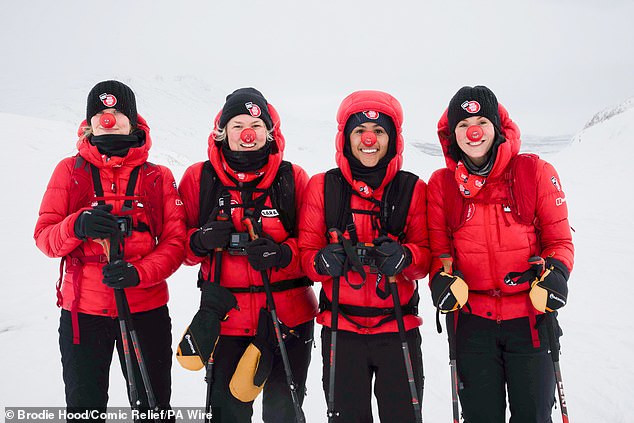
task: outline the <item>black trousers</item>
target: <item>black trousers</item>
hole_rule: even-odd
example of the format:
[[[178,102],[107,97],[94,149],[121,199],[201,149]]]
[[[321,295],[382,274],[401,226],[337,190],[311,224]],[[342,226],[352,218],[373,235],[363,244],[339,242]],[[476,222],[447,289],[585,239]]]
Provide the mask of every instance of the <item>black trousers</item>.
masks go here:
[[[555,400],[555,381],[553,363],[550,355],[549,328],[553,327],[549,315],[538,327],[540,347],[533,347],[528,318],[513,319],[501,322],[467,314],[459,314],[456,339],[458,373],[462,386],[459,393],[465,423],[505,423],[505,419],[507,391],[511,414],[510,423],[550,423],[552,410]]]
[[[213,423],[246,423],[251,422],[253,411],[253,402],[244,403],[234,397],[229,390],[229,383],[242,355],[253,338],[252,337],[220,336],[214,352],[214,362],[212,391]],[[263,388],[263,400],[262,421],[266,423],[292,423],[296,421],[295,412],[280,353],[278,348],[274,357],[273,368]],[[293,328],[298,337],[288,337],[285,342],[293,378],[297,386],[298,399],[302,405],[306,390],[306,379],[311,357],[311,349],[314,344],[314,322],[312,320]]]
[[[115,343],[118,352],[121,368],[127,382],[127,374],[118,319],[79,313],[80,345],[73,344],[73,333],[70,311],[62,310],[60,319],[59,338],[67,407],[69,412],[78,412],[94,409],[105,412],[108,402],[109,374]],[[171,322],[167,305],[150,311],[132,314],[133,325],[138,335],[141,349],[148,371],[154,395],[160,408],[166,410],[170,408],[172,351]],[[148,401],[133,349],[130,342],[130,352],[133,356],[135,378],[141,403],[141,410],[147,410]]]
[[[375,377],[374,394],[377,399],[380,422],[416,422],[400,339],[398,333],[389,333],[370,335],[365,335],[339,330],[337,336],[335,379],[335,411],[340,414],[335,420],[342,423],[363,423],[372,422],[371,396],[372,392],[372,378]],[[419,328],[406,332],[417,392],[418,400],[422,405],[424,378],[421,345],[422,341]],[[331,329],[323,326],[322,331],[323,387],[327,403],[330,375],[330,351]]]

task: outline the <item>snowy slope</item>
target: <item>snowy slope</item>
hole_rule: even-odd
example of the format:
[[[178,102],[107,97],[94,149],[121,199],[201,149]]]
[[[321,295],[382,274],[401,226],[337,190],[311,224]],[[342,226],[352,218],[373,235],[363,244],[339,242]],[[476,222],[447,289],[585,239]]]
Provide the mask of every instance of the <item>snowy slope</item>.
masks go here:
[[[634,230],[627,217],[629,200],[621,198],[629,170],[628,162],[634,149],[629,136],[634,130],[634,110],[628,109],[579,132],[569,147],[554,155],[543,153],[558,169],[567,195],[577,252],[576,266],[571,279],[570,303],[560,315],[564,330],[562,366],[571,416],[577,422],[630,422],[627,405],[634,392],[631,382],[634,374],[629,355],[633,350],[634,343],[626,334],[633,330],[626,302],[632,289],[625,264],[634,254]],[[6,353],[0,363],[0,406],[62,406],[64,402],[57,338],[58,311],[55,307],[54,285],[59,261],[44,257],[34,245],[32,235],[41,196],[55,164],[63,157],[74,154],[76,126],[65,121],[49,120],[1,113],[2,146],[9,146],[10,152],[0,171],[8,191],[0,220],[5,238],[12,241],[0,243],[4,290],[0,300],[0,339]],[[448,421],[450,417],[449,378],[445,337],[435,333],[434,316],[423,280],[421,306],[426,323],[423,328],[423,347],[426,376],[426,387],[423,405],[426,422]],[[319,145],[303,143],[299,135],[305,122],[289,119],[282,124],[287,130],[288,158],[306,167],[311,174],[332,166],[334,125],[311,121],[311,136],[323,140]],[[171,299],[170,304],[175,342],[192,316],[198,300],[194,285],[195,269],[182,267],[170,280]],[[201,406],[204,396],[203,374],[186,371],[173,364],[173,406]],[[206,135],[194,142],[201,143],[201,154],[187,156],[179,147],[166,141],[167,133],[155,132],[151,161],[170,164],[175,174],[181,175],[186,165],[203,158]],[[309,422],[324,422],[325,404],[321,387],[321,361],[319,351],[315,348],[309,378],[309,396],[305,408]],[[434,169],[443,165],[441,158],[427,155],[408,144],[406,148],[406,168],[427,178]],[[111,378],[110,405],[126,404],[124,384],[115,359]],[[153,115],[146,113],[151,125]],[[205,133],[207,128],[194,128]]]

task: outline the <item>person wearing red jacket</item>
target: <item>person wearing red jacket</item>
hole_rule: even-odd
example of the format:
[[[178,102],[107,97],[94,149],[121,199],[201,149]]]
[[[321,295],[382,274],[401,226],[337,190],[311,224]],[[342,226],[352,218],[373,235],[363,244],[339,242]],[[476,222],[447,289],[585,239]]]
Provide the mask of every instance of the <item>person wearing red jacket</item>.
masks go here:
[[[460,388],[459,395],[465,422],[505,422],[507,393],[512,422],[551,422],[551,412],[554,402],[555,378],[549,350],[558,349],[559,328],[554,311],[565,304],[568,290],[567,281],[573,265],[574,252],[565,199],[558,176],[553,166],[534,155],[520,154],[520,131],[492,91],[484,86],[462,87],[455,95],[438,123],[438,133],[447,166],[435,172],[429,180],[428,221],[432,258],[430,289],[434,305],[448,314],[449,337],[454,343]]]
[[[313,176],[309,182],[301,212],[299,242],[303,266],[309,278],[322,283],[320,312],[317,320],[322,326],[323,387],[329,406],[329,421],[354,422],[372,422],[371,398],[372,378],[381,421],[411,422],[418,420],[412,403],[420,407],[423,388],[423,375],[420,327],[422,320],[417,314],[417,280],[426,277],[430,262],[426,218],[426,184],[415,175],[400,171],[404,144],[401,128],[403,116],[401,105],[394,97],[384,92],[367,90],[354,92],[342,101],[337,114],[338,130],[335,141],[337,169]],[[412,182],[410,190],[402,189],[396,202],[391,203],[386,194],[397,179],[408,175]],[[393,222],[383,213],[385,209],[402,211],[400,231],[390,230]],[[402,345],[406,337],[411,361],[412,382],[404,361]],[[344,219],[333,224],[329,217],[334,211],[346,210]],[[332,338],[338,333],[335,350],[331,356]],[[355,263],[360,254],[365,257],[363,266]],[[331,364],[334,357],[334,382],[331,383]],[[337,202],[341,191],[346,193],[342,204]],[[390,295],[391,282],[395,282],[396,294]],[[396,297],[400,299],[397,305],[403,316],[397,317]],[[333,288],[338,289],[339,299],[333,298]],[[355,248],[365,242],[366,248]]]
[[[129,87],[118,81],[110,80],[97,83],[88,95],[86,120],[79,126],[78,155],[62,160],[56,167],[44,194],[34,234],[36,244],[48,257],[63,257],[66,270],[58,286],[58,306],[62,307],[59,334],[67,406],[70,411],[93,409],[105,411],[108,400],[109,370],[115,343],[126,378],[124,354],[113,288],[125,290],[156,400],[160,409],[170,408],[171,382],[171,322],[167,307],[168,291],[166,280],[182,263],[185,237],[184,212],[172,174],[168,168],[146,162],[152,144],[147,123],[137,112],[134,93]],[[125,229],[123,257],[109,262],[108,252],[109,238]],[[138,385],[142,408],[149,405],[143,389]],[[141,381],[139,369],[135,367],[136,380]]]
[[[304,400],[317,304],[311,285],[300,266],[296,219],[308,179],[307,173],[299,166],[282,160],[285,144],[278,113],[259,91],[253,88],[240,88],[227,96],[224,106],[215,118],[214,127],[208,141],[208,161],[194,164],[186,170],[179,187],[185,206],[189,241],[185,261],[186,265],[200,265],[199,286],[202,290],[201,311],[219,312],[220,337],[210,336],[212,346],[201,345],[201,350],[208,348],[214,359],[211,401],[215,411],[213,421],[232,422],[251,422],[253,400],[257,394],[244,393],[232,383],[241,383],[240,378],[250,378],[250,385],[261,386],[265,379],[262,418],[266,422],[295,422],[295,413],[279,349],[274,339],[263,339],[267,346],[258,343],[264,330],[271,322],[264,287],[264,278],[269,280],[278,318],[287,333],[285,344],[300,403]],[[262,377],[236,373],[238,363],[251,343],[257,344],[262,354],[258,366],[269,368]],[[221,312],[215,307],[221,300],[220,295],[233,304]],[[248,232],[251,223],[260,237],[255,241]],[[212,324],[207,322],[208,331],[213,331]]]

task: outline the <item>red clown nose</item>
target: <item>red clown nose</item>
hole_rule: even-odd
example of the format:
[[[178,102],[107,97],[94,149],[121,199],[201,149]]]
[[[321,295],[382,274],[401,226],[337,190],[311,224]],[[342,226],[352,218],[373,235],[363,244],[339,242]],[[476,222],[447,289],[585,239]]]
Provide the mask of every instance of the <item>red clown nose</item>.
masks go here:
[[[473,142],[476,142],[482,139],[483,135],[483,131],[480,126],[474,125],[469,127],[468,127],[466,131],[466,135],[469,140]]]
[[[251,128],[246,128],[240,133],[240,138],[243,142],[248,143],[253,143],[256,139],[256,131]]]
[[[116,123],[116,119],[115,116],[109,113],[103,113],[100,117],[99,121],[101,126],[104,128],[110,128],[114,127]]]
[[[362,133],[361,137],[361,141],[365,146],[370,147],[374,145],[377,141],[377,139],[375,133],[370,131],[367,131]]]

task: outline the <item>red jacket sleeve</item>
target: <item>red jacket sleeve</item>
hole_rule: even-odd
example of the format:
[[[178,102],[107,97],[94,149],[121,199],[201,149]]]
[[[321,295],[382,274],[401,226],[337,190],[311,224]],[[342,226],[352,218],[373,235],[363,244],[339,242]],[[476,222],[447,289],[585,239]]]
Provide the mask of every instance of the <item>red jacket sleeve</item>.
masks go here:
[[[299,248],[297,235],[299,226],[299,222],[300,210],[304,195],[308,184],[309,178],[304,169],[297,165],[293,164],[293,168],[295,187],[295,203],[296,221],[295,225],[296,229],[294,237],[286,239],[283,243],[290,247],[292,254],[292,259],[288,266],[282,269],[273,269],[271,276],[271,282],[278,281],[305,276],[301,266],[300,252]]]
[[[78,247],[83,242],[74,235],[74,224],[79,214],[82,210],[69,214],[69,202],[71,177],[73,169],[74,158],[71,157],[63,160],[57,165],[48,184],[42,200],[34,233],[34,237],[37,247],[49,257],[61,257],[65,256]]]
[[[185,264],[192,266],[200,264],[204,259],[204,257],[199,257],[194,254],[190,247],[189,240],[192,234],[199,229],[199,217],[200,201],[199,197],[200,193],[200,181],[203,163],[202,161],[187,168],[181,180],[179,187],[179,192],[184,205],[186,233],[185,248]]]
[[[430,249],[432,258],[429,273],[431,275],[435,274],[442,266],[439,256],[442,254],[450,254],[452,253],[450,236],[448,226],[444,212],[443,197],[443,182],[445,169],[441,169],[434,172],[429,180],[427,203],[427,225],[429,233]]]
[[[309,182],[304,194],[300,212],[299,227],[299,244],[301,259],[301,264],[308,278],[314,281],[323,281],[329,279],[329,277],[318,274],[315,269],[313,264],[315,256],[320,249],[326,246],[325,232],[326,233],[324,210],[324,186],[325,174],[321,173],[312,177]]]
[[[427,187],[423,180],[418,180],[414,189],[404,231],[406,235],[404,241],[403,245],[409,249],[412,254],[412,263],[402,272],[402,276],[406,279],[411,280],[416,280],[424,278],[428,273],[431,259],[427,223]]]
[[[552,165],[542,160],[542,166],[538,170],[536,223],[540,230],[541,252],[541,257],[553,257],[564,263],[571,272],[574,262],[574,250],[568,217],[568,212],[566,200],[558,174]]]
[[[175,272],[182,263],[184,255],[185,231],[185,218],[183,204],[177,191],[175,182],[172,172],[164,166],[160,166],[163,177],[162,189],[163,193],[163,229],[155,249],[150,253],[139,260],[133,263],[139,272],[141,286],[148,286],[162,281]]]

